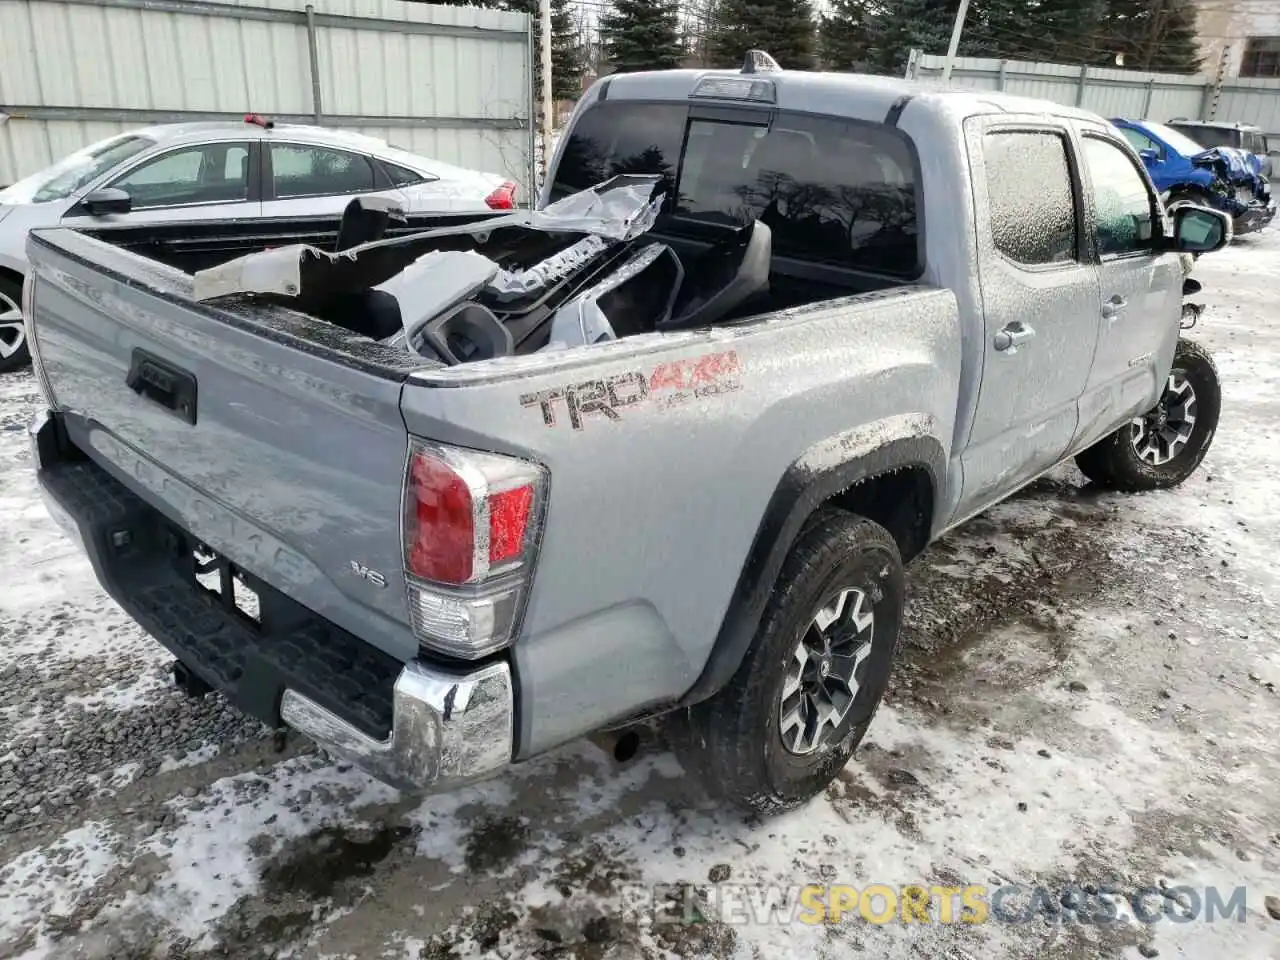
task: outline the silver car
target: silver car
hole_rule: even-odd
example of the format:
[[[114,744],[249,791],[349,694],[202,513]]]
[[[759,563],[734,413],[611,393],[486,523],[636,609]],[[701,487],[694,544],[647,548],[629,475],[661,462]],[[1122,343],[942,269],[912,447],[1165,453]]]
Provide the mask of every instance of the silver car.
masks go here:
[[[254,115],[241,122],[203,122],[156,126],[123,133],[91,145],[0,192],[0,373],[29,363],[20,307],[22,284],[28,269],[25,257],[26,236],[32,228],[60,225],[75,227],[174,221],[340,216],[353,196],[375,194],[391,197],[408,213],[461,213],[514,208],[517,186],[501,176],[463,169],[407,152],[374,138],[317,127],[273,124]]]

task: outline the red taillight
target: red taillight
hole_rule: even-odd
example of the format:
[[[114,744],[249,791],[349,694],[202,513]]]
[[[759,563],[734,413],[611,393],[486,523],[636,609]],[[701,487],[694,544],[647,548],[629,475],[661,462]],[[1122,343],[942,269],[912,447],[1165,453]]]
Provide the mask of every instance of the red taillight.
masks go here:
[[[472,659],[490,654],[510,643],[517,632],[526,599],[533,556],[538,540],[548,472],[541,466],[526,460],[412,440],[406,482],[404,512],[404,559],[411,625],[421,644],[449,655]]]
[[[412,574],[426,580],[461,585],[472,578],[475,537],[475,510],[470,488],[464,479],[446,463],[426,453],[417,452],[412,457],[409,477],[408,502],[412,514],[407,546],[407,567]]]
[[[506,181],[485,198],[486,206],[496,210],[510,210],[515,209],[515,203],[517,188],[515,183]]]
[[[422,580],[451,585],[482,582],[522,562],[530,541],[543,470],[538,466],[517,459],[416,443],[410,459],[406,493],[405,557],[407,572]]]
[[[489,561],[491,568],[519,557],[523,552],[535,494],[533,486],[529,484],[489,496]]]

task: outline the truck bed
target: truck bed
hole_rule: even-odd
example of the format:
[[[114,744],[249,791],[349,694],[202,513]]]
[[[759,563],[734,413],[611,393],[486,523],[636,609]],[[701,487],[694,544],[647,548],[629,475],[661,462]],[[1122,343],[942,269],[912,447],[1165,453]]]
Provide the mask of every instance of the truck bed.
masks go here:
[[[410,322],[401,306],[431,299],[430,287],[411,286],[414,261],[433,251],[473,249],[506,268],[527,269],[565,248],[567,235],[515,229],[465,232],[465,227],[488,220],[500,225],[508,218],[473,215],[417,216],[389,228],[378,242],[359,246],[331,262],[312,258],[302,271],[308,282],[292,297],[253,287],[236,288],[233,274],[231,295],[217,296],[208,304],[228,314],[247,316],[299,333],[316,342],[339,341],[355,352],[362,352],[348,334],[409,349],[395,334]],[[260,221],[219,221],[112,226],[81,233],[133,255],[129,258],[103,254],[104,265],[151,275],[183,297],[194,298],[190,276],[211,274],[224,265],[238,269],[268,250],[271,257],[296,250],[331,257],[340,228],[334,218],[296,218]],[[610,277],[633,251],[654,245],[670,250],[680,265],[674,277],[661,279],[682,300],[687,292],[724,280],[719,248],[735,231],[723,228],[693,230],[662,217],[657,226],[584,269],[542,306],[518,315],[498,314],[515,338],[515,354],[533,353],[547,346],[556,305]],[[769,257],[767,284],[744,302],[715,318],[716,323],[730,323],[788,308],[891,288],[895,280],[781,256]],[[655,322],[640,308],[638,317],[615,319],[619,337],[653,331]],[[387,358],[396,366],[440,359],[435,351],[417,349],[417,358]],[[322,327],[298,321],[306,316],[324,322]],[[274,264],[256,263],[253,270],[274,269]],[[647,278],[639,287],[654,286]]]

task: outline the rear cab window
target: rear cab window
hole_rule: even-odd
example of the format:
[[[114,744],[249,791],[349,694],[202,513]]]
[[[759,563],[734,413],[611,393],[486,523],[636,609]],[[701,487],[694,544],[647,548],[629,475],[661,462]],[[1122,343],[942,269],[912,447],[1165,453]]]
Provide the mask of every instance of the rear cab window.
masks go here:
[[[775,265],[782,258],[907,279],[917,278],[923,270],[922,240],[918,223],[918,161],[906,134],[882,124],[758,107],[691,107],[685,104],[606,101],[590,107],[575,123],[556,171],[551,197],[557,199],[620,174],[660,174],[669,194],[658,233],[691,234],[717,226],[734,227],[758,219],[772,230]]]

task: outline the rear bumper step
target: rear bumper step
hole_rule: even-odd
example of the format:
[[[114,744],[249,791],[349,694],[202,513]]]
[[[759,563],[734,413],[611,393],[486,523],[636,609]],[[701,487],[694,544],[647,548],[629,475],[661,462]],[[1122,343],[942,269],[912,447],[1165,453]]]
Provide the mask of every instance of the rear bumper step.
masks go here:
[[[510,669],[504,661],[464,674],[446,674],[416,661],[405,664],[394,685],[392,727],[386,739],[375,739],[293,688],[284,690],[280,710],[284,723],[307,735],[335,755],[351,761],[385,782],[406,790],[441,789],[472,781],[501,769],[510,762],[513,731],[513,701]]]
[[[218,690],[243,711],[273,726],[287,724],[328,750],[398,788],[415,791],[444,789],[495,773],[511,762],[514,727],[514,696],[509,666],[503,661],[461,672],[416,661],[403,664],[311,612],[259,580],[239,573],[259,596],[258,623],[196,581],[192,554],[195,541],[96,463],[68,450],[54,418],[44,414],[31,427],[32,450],[42,494],[53,518],[85,549],[98,580],[116,602],[179,660],[175,673],[194,691],[205,685]],[[228,563],[222,582],[232,580]]]

